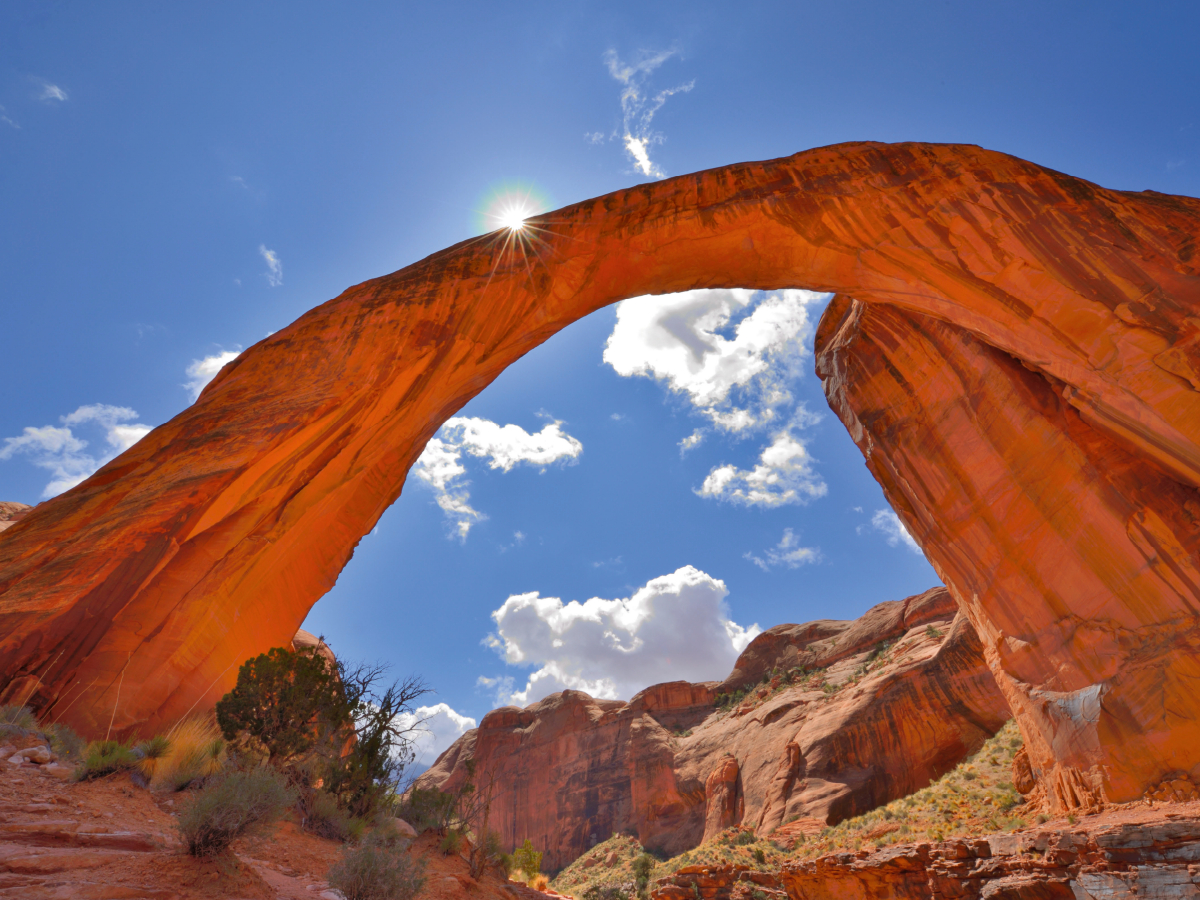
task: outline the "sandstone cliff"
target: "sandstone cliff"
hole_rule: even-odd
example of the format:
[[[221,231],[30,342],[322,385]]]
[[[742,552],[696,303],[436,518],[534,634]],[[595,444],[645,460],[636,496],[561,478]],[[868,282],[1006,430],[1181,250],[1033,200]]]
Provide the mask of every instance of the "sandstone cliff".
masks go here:
[[[546,852],[546,866],[557,869],[616,831],[631,830],[648,847],[674,854],[694,846],[732,824],[748,825],[764,836],[790,819],[833,823],[909,793],[952,768],[1011,716],[983,661],[978,640],[943,587],[912,598],[879,604],[858,620],[778,626],[758,636],[742,654],[726,682],[662,684],[644,690],[628,702],[599,700],[577,691],[558,692],[525,709],[504,708],[493,711],[448,749],[417,782],[418,787],[456,788],[466,776],[466,762],[473,759],[479,778],[496,777],[491,824],[511,846],[529,837]],[[728,709],[714,709],[716,699],[749,688],[741,701]]]
[[[86,732],[154,730],[227,692],[241,660],[287,641],[401,489],[408,469],[436,429],[515,360],[571,322],[622,298],[701,287],[808,288],[839,293],[822,329],[820,366],[829,397],[897,509],[974,624],[1025,734],[1033,774],[1061,809],[1129,799],[1181,770],[1200,776],[1200,564],[1196,560],[1200,528],[1200,200],[1109,190],[1017,158],[965,145],[852,143],[640,185],[534,218],[524,234],[500,232],[461,243],[393,274],[359,284],[250,348],[222,370],[195,403],[68,492],[41,505],[0,535],[0,701],[22,698]]]

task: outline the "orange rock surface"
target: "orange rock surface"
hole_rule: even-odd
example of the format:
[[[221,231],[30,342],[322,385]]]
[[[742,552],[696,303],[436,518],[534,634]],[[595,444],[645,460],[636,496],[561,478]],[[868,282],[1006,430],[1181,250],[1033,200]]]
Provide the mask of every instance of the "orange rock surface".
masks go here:
[[[501,232],[466,241],[395,273],[354,286],[243,353],[223,370],[195,403],[72,490],[42,505],[0,535],[0,699],[21,699],[94,735],[112,718],[118,728],[150,730],[215,700],[230,687],[242,659],[287,641],[400,490],[408,468],[441,423],[525,352],[594,309],[630,296],[703,287],[810,288],[855,298],[827,316],[822,367],[831,397],[899,511],[972,618],[1021,722],[1037,776],[1065,806],[1129,798],[1200,761],[1195,620],[1200,588],[1196,556],[1200,439],[1200,200],[1111,190],[1002,154],[964,145],[853,143],[636,186],[535,218],[521,238]],[[900,367],[870,375],[886,356]],[[874,404],[903,396],[902,410]]]
[[[473,761],[476,781],[495,783],[490,823],[507,847],[529,838],[546,852],[546,867],[560,868],[620,830],[635,833],[643,845],[675,855],[737,824],[768,836],[787,819],[832,824],[913,792],[951,769],[1010,718],[1009,711],[985,663],[978,640],[944,587],[915,597],[881,604],[853,622],[830,621],[776,627],[754,639],[725,683],[676,682],[648,688],[629,701],[598,700],[576,690],[556,693],[524,709],[495,709],[442,755],[416,785],[453,790],[470,776],[467,763]],[[761,672],[803,668],[812,673],[804,680],[762,683]],[[749,688],[742,702],[731,710],[714,709],[716,695]]]
[[[1195,491],[1093,425],[1069,400],[1073,390],[952,325],[906,311],[839,299],[831,305],[821,326],[818,364],[834,407],[850,427],[889,499],[955,594],[983,639],[990,664],[1021,725],[1032,773],[1056,813],[1102,806],[1107,799],[1127,801],[1177,771],[1200,777],[1200,721],[1194,713],[1200,673],[1200,623],[1194,615],[1200,578],[1200,501]]]

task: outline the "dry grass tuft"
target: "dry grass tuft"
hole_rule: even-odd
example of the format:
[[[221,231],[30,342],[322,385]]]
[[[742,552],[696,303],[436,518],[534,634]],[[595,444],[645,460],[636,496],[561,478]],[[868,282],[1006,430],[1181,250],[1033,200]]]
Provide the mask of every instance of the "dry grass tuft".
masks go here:
[[[168,731],[165,737],[168,746],[165,753],[156,759],[153,768],[153,787],[181,790],[193,782],[215,775],[224,767],[226,744],[215,722],[201,718],[190,718],[178,723]]]

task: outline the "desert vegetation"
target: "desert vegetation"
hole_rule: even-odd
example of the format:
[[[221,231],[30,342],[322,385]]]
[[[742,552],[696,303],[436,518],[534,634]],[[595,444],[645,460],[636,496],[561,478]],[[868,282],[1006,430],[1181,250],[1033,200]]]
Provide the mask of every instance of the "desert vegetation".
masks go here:
[[[759,837],[744,827],[729,828],[708,842],[665,861],[653,860],[651,879],[667,876],[686,866],[740,864],[765,873],[775,871],[785,862],[812,859],[833,853],[875,848],[912,841],[935,841],[1018,829],[1032,823],[1022,809],[1023,800],[1011,782],[1012,758],[1023,743],[1014,720],[1009,722],[974,754],[937,781],[907,797],[808,835],[788,833],[786,820],[782,834]],[[637,894],[645,850],[634,837],[620,833],[597,845],[561,871],[551,884],[556,890],[589,900],[628,900]]]
[[[882,641],[876,645],[849,675],[835,681],[829,679],[829,667],[793,667],[786,670],[775,668],[764,674],[758,683],[739,688],[731,692],[717,693],[714,704],[718,710],[729,711],[739,708],[749,710],[766,702],[775,695],[791,687],[797,687],[803,690],[820,691],[828,696],[859,683],[863,678],[884,667],[893,657],[892,651],[897,641]],[[926,636],[940,638],[943,633],[930,626]]]
[[[416,677],[384,684],[384,666],[349,666],[322,654],[317,647],[296,649],[275,648],[242,664],[235,687],[216,706],[217,723],[242,765],[262,765],[281,773],[296,796],[303,826],[322,836],[343,840],[360,837],[376,818],[391,815],[404,767],[413,757],[411,730],[398,725],[400,713],[412,713],[416,701],[430,690]]]

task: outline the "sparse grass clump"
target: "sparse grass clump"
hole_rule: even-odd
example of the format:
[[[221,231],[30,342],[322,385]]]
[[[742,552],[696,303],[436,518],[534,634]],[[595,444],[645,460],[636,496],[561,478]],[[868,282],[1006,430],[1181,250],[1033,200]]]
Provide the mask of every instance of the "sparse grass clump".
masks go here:
[[[330,886],[339,891],[349,900],[411,900],[421,889],[425,881],[423,863],[413,859],[399,841],[378,838],[373,834],[348,852],[329,872],[327,877]]]
[[[112,740],[90,742],[84,750],[82,763],[75,771],[75,780],[82,781],[98,778],[120,771],[132,769],[138,762],[138,758],[127,744]]]
[[[139,742],[133,749],[134,754],[137,758],[136,768],[148,784],[153,781],[157,770],[170,750],[170,743],[165,735],[157,735],[146,740]]]
[[[226,755],[226,744],[214,721],[191,717],[174,725],[163,738],[155,738],[143,743],[147,745],[162,740],[166,745],[165,750],[159,742],[155,748],[163,753],[151,767],[153,771],[152,787],[178,791],[217,774],[224,767]]]
[[[31,732],[37,731],[40,726],[32,711],[26,706],[6,705],[0,707],[0,740],[25,737]]]
[[[302,816],[302,826],[307,830],[321,837],[345,842],[358,839],[365,832],[367,823],[361,819],[351,816],[339,806],[335,797],[322,790],[315,790],[304,794],[299,805]]]
[[[236,838],[276,820],[295,800],[295,795],[282,775],[266,766],[244,771],[230,771],[212,778],[180,814],[177,825],[189,853],[198,857],[212,857],[222,854]]]
[[[58,755],[61,761],[77,760],[81,757],[88,743],[72,729],[64,724],[52,723],[43,727],[43,732],[49,741],[52,751]]]

